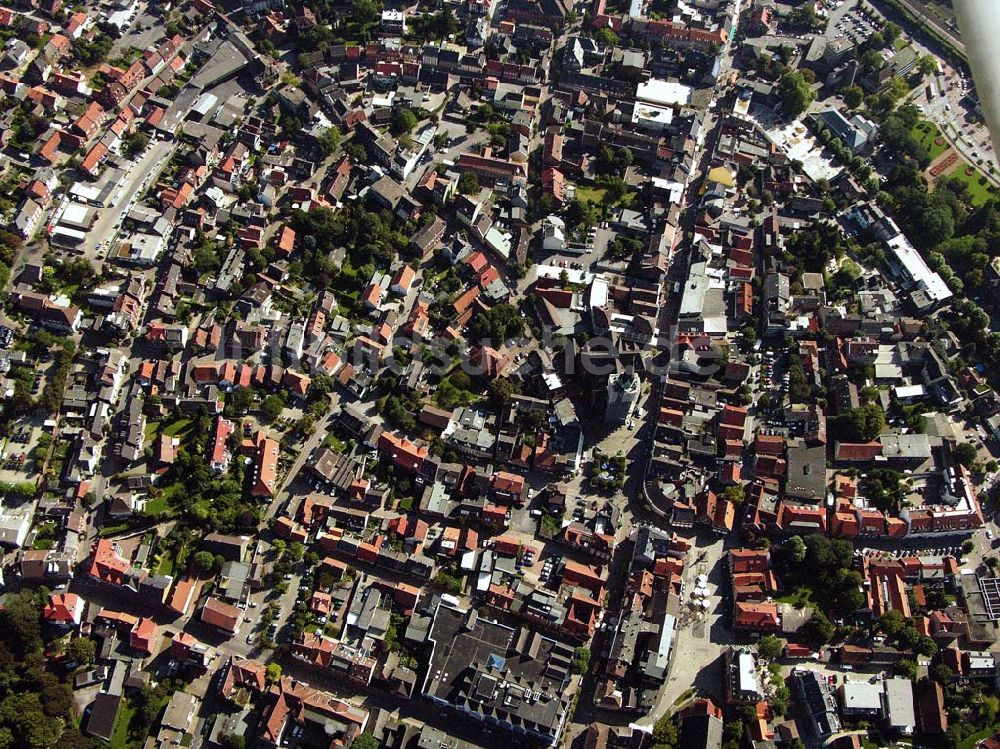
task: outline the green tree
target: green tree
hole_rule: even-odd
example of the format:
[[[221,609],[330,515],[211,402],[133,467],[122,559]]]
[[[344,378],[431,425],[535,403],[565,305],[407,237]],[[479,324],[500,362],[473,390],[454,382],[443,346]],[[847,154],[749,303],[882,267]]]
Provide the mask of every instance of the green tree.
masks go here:
[[[837,227],[826,224],[815,224],[797,232],[790,237],[788,245],[789,256],[800,260],[805,271],[824,273],[830,260],[846,252],[846,248],[842,233]]]
[[[488,392],[491,402],[498,408],[510,401],[512,395],[516,393],[516,388],[512,382],[506,377],[502,377],[490,382],[488,386]]]
[[[634,157],[632,151],[629,149],[624,147],[616,149],[614,159],[616,167],[623,173],[633,163]]]
[[[215,567],[215,557],[210,551],[202,550],[194,554],[192,561],[195,568],[199,573],[204,574],[211,573]]]
[[[871,402],[843,414],[839,415],[832,420],[835,432],[842,441],[853,442],[867,442],[878,436],[886,426],[885,414],[876,402]]]
[[[665,715],[654,724],[653,735],[654,749],[662,748],[665,749],[673,749],[677,746],[679,738],[677,725],[672,715]]]
[[[308,436],[312,435],[315,431],[315,417],[310,414],[306,414],[296,422],[296,430],[303,435]]]
[[[809,30],[816,28],[821,22],[816,12],[814,3],[807,3],[793,10],[790,19],[792,25]]]
[[[738,506],[742,505],[745,500],[745,490],[743,486],[739,484],[734,484],[736,485],[729,486],[722,492],[722,496],[725,500],[729,501]]]
[[[40,650],[42,646],[41,631],[41,606],[37,596],[33,592],[26,591],[7,596],[0,612],[0,643],[7,646],[16,656],[22,657],[26,654]]]
[[[907,625],[907,621],[898,610],[893,609],[886,612],[879,620],[879,625],[882,630],[888,637],[893,638],[897,637]]]
[[[489,342],[493,347],[498,347],[506,341],[524,334],[525,320],[520,314],[517,308],[510,304],[504,303],[496,305],[488,310],[481,312],[474,317],[469,327],[472,338],[478,341]]]
[[[53,749],[98,749],[98,744],[96,740],[82,735],[77,727],[73,726],[68,726],[59,738],[58,742],[54,745]],[[0,740],[0,747],[4,746],[2,740]]]
[[[74,258],[65,262],[57,268],[56,274],[60,281],[68,285],[73,285],[87,287],[91,286],[94,282],[96,278],[96,272],[91,262],[85,258]]]
[[[149,142],[149,136],[145,133],[141,131],[137,131],[126,137],[123,151],[126,156],[132,157],[141,152],[145,149]]]
[[[410,133],[416,126],[418,122],[418,118],[413,111],[407,108],[399,108],[395,113],[393,117],[391,129],[393,134],[398,136]]]
[[[614,46],[618,44],[618,35],[612,30],[608,28],[601,28],[594,34],[594,38],[601,44],[604,46]]]
[[[280,665],[272,662],[267,665],[266,670],[266,679],[268,683],[273,684],[278,682],[282,675],[282,669]]]
[[[811,618],[802,628],[803,635],[811,642],[820,645],[826,644],[832,639],[834,632],[834,627],[832,623],[822,612],[817,609],[814,610]]]
[[[893,469],[879,468],[870,471],[862,480],[862,485],[866,495],[875,507],[885,512],[893,512],[897,510],[905,494],[905,488],[902,482],[903,475]]]
[[[894,674],[908,679],[912,681],[916,681],[918,672],[916,663],[909,658],[898,660],[894,666]]]
[[[245,737],[239,734],[231,733],[224,735],[221,739],[221,746],[225,749],[246,749],[246,741]]]
[[[29,500],[34,498],[38,492],[38,488],[36,484],[31,481],[18,482],[10,486],[6,491],[7,495],[11,498],[21,502]]]
[[[302,543],[296,541],[289,544],[285,557],[291,564],[297,564],[302,561],[304,555],[305,549]]]
[[[772,634],[768,634],[759,639],[757,645],[757,651],[759,656],[767,660],[773,660],[781,656],[784,650],[784,646],[781,640]]]
[[[597,222],[599,215],[595,206],[589,203],[584,202],[574,198],[567,207],[565,216],[567,222],[571,228],[587,230]]]
[[[862,104],[864,97],[864,92],[859,86],[854,85],[845,88],[841,93],[846,106],[853,110]]]
[[[894,103],[905,97],[910,91],[910,86],[902,76],[893,76],[885,95],[887,95],[890,99]]]
[[[351,745],[351,749],[379,749],[381,745],[377,738],[369,732],[363,732],[356,737]]]
[[[463,589],[464,585],[461,579],[442,570],[437,573],[433,579],[433,585],[438,588],[454,595],[460,595]]]
[[[363,25],[372,24],[378,20],[381,9],[381,4],[375,0],[351,0],[352,15],[355,20]]]
[[[875,72],[882,63],[882,57],[878,50],[872,49],[868,49],[860,56],[859,61],[861,70],[866,73]]]
[[[939,663],[931,667],[929,671],[929,675],[931,679],[945,686],[950,685],[956,676],[951,668],[941,663]]]
[[[952,452],[956,461],[966,468],[971,468],[977,459],[978,454],[976,449],[971,443],[965,442],[955,444]]]
[[[788,369],[789,381],[788,390],[790,399],[796,403],[802,403],[811,401],[812,389],[807,380],[798,356],[793,356]]]
[[[246,414],[249,410],[253,403],[254,393],[252,388],[235,387],[225,395],[227,416],[240,416]]]
[[[801,536],[795,535],[790,538],[787,543],[791,557],[796,563],[800,563],[804,561],[806,557],[807,548]]]
[[[88,664],[93,662],[96,654],[96,647],[94,641],[87,637],[76,637],[70,641],[66,647],[65,652],[68,658],[80,664]]]
[[[938,652],[938,647],[934,640],[926,636],[920,636],[914,648],[914,652],[926,657],[932,657]]]
[[[460,193],[467,195],[471,195],[478,194],[480,190],[480,186],[477,175],[473,172],[463,172],[459,178],[457,187]]]
[[[36,692],[25,692],[8,694],[0,704],[0,720],[18,739],[15,746],[33,749],[44,749],[53,745],[62,733],[62,722],[46,715],[42,707],[40,695]]]
[[[114,45],[111,37],[99,30],[92,38],[82,37],[73,43],[73,53],[84,66],[92,66],[104,61]]]
[[[770,672],[774,685],[774,689],[771,701],[771,707],[775,714],[783,716],[787,714],[791,698],[791,694],[789,689],[780,675],[780,671],[776,668],[772,668]]]
[[[790,71],[785,73],[779,81],[778,92],[782,106],[785,112],[792,117],[796,117],[806,111],[815,99],[815,94],[810,86],[801,73],[797,71]]]
[[[591,657],[591,653],[589,649],[585,647],[578,647],[574,649],[571,665],[571,671],[575,674],[584,674],[588,670]]]
[[[880,32],[873,32],[865,41],[864,46],[868,49],[878,51],[882,49],[886,46],[886,37]]]
[[[335,385],[332,377],[323,373],[316,373],[312,378],[312,382],[310,392],[314,394],[325,395],[329,393],[333,390]]]
[[[319,150],[323,156],[329,156],[335,152],[339,146],[342,138],[341,130],[335,126],[326,129],[320,135],[317,141]]]
[[[923,169],[930,160],[929,153],[915,135],[913,129],[920,120],[920,112],[910,105],[903,105],[887,116],[879,127],[879,138],[885,146],[899,156],[909,157],[916,161],[919,168]],[[918,189],[916,193],[907,193],[904,197],[908,199],[928,199],[923,183],[920,179],[918,171],[911,171],[903,165],[893,169],[890,175],[894,187],[912,186]]]
[[[280,415],[284,408],[284,404],[281,398],[276,395],[268,395],[263,401],[261,405],[262,416],[265,422],[270,423],[275,421]]]
[[[932,55],[924,55],[918,59],[917,68],[921,75],[931,75],[937,72],[938,68],[938,60]]]
[[[1000,713],[1000,699],[994,695],[983,694],[979,699],[977,707],[978,718],[981,723],[987,725],[992,725],[996,720],[998,713]]]

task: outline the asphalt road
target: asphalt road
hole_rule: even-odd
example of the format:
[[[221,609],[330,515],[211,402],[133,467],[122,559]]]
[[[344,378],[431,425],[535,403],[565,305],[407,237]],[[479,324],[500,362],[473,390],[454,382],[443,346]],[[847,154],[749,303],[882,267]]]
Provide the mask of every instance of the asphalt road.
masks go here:
[[[168,160],[176,146],[172,141],[152,140],[145,152],[129,171],[114,203],[101,211],[99,216],[91,228],[82,247],[83,254],[99,266],[107,256],[108,251],[119,230],[122,217],[132,207],[133,199],[153,183]]]
[[[915,2],[912,0],[899,0],[901,4],[905,6],[919,18],[924,23],[951,43],[964,55],[965,53],[965,47],[957,33],[941,24],[934,18],[925,14],[923,9],[924,3]]]
[[[340,410],[339,405],[339,396],[331,394],[331,406],[326,415],[316,423],[314,432],[304,443],[299,450],[298,456],[289,469],[281,487],[275,494],[266,514],[264,522],[265,527],[277,513],[281,507],[290,502],[295,493],[293,489],[302,489],[302,482],[295,482],[298,474],[315,449],[320,445],[328,433],[330,425]]]

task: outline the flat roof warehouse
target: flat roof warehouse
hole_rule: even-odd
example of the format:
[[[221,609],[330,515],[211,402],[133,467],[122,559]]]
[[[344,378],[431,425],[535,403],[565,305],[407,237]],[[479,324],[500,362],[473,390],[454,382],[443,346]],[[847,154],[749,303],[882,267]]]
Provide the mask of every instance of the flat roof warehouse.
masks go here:
[[[92,207],[84,205],[80,203],[70,202],[63,211],[58,221],[61,226],[74,229],[83,230],[88,230],[96,218],[96,210]]]
[[[652,79],[638,85],[635,96],[636,100],[659,106],[686,105],[690,102],[692,90],[688,85],[656,79]]]

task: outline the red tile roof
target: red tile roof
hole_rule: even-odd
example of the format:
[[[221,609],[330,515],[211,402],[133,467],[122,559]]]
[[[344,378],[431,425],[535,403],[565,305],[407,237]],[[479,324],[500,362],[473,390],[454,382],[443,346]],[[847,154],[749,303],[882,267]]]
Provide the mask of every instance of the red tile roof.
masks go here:
[[[55,624],[71,624],[80,621],[84,601],[75,593],[59,593],[52,595],[49,601],[43,608],[43,618],[48,622]]]
[[[156,624],[152,619],[146,618],[140,618],[130,632],[130,646],[134,649],[142,652],[148,655],[152,653],[153,642],[156,635]]]
[[[115,549],[113,542],[107,539],[101,539],[96,542],[93,549],[89,571],[90,576],[118,586],[124,582],[125,575],[130,565],[129,561],[122,558]]]
[[[255,496],[272,496],[276,488],[278,462],[280,447],[278,441],[265,437],[262,433],[258,433],[256,446],[255,463],[255,475],[251,493]]]
[[[397,270],[392,279],[392,286],[399,286],[404,292],[408,291],[415,277],[415,272],[411,266],[405,264]]]
[[[390,432],[383,432],[379,437],[378,446],[379,450],[389,455],[397,465],[415,472],[421,468],[428,454],[427,448],[416,444],[405,438],[398,437]]]
[[[739,629],[761,631],[775,631],[780,628],[780,620],[776,603],[735,602],[734,628]]]
[[[241,613],[238,608],[214,598],[209,598],[204,605],[201,612],[201,621],[234,634],[238,629]]]

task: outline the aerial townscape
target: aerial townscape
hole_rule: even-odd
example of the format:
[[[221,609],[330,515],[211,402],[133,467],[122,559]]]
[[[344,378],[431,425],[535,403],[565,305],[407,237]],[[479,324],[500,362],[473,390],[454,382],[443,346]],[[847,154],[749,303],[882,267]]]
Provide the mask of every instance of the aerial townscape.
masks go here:
[[[0,0],[0,749],[538,749],[1000,749],[1000,395],[1000,172],[977,82],[950,0],[115,0]]]

